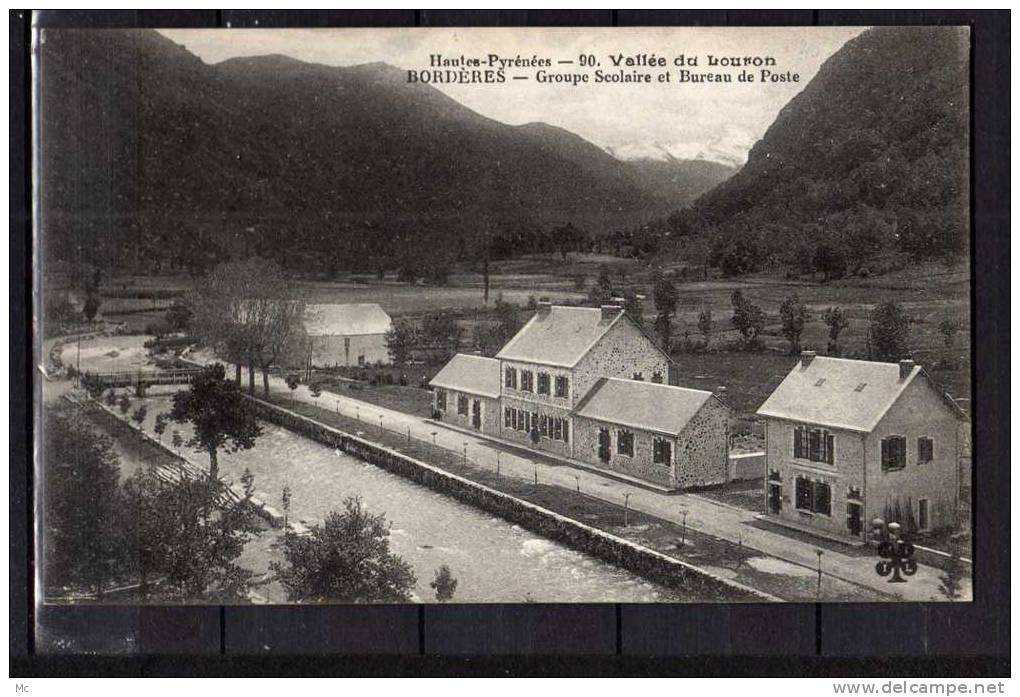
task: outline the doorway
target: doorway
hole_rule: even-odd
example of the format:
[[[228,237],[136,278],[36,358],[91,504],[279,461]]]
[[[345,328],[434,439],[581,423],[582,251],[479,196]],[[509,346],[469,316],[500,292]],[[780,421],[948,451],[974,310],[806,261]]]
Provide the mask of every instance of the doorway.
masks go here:
[[[780,482],[769,481],[768,484],[768,493],[767,497],[768,507],[768,512],[773,515],[780,515],[782,508],[782,486]]]
[[[604,463],[609,463],[610,459],[611,444],[610,434],[608,428],[600,428],[598,436],[598,456],[600,461]]]
[[[850,535],[857,538],[861,535],[863,527],[862,522],[863,518],[861,501],[847,501],[847,525]]]

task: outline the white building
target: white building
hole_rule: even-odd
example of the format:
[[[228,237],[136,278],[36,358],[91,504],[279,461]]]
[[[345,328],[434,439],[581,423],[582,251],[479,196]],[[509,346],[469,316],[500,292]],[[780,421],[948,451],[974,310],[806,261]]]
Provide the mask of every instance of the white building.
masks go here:
[[[319,367],[348,366],[361,366],[379,363],[389,363],[391,359],[385,341],[385,334],[392,326],[391,318],[377,303],[356,304],[311,304],[306,306],[303,318],[304,327],[309,341],[310,364]]]

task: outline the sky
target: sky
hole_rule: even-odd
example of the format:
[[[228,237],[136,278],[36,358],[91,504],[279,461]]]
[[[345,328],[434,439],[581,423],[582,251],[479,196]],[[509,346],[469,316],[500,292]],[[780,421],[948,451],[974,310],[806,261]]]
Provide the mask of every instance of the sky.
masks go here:
[[[534,68],[510,68],[504,84],[435,84],[438,89],[480,114],[514,126],[539,121],[565,128],[625,159],[653,157],[703,158],[739,166],[786,103],[804,88],[824,61],[848,40],[865,30],[861,27],[646,27],[638,28],[457,28],[341,29],[234,29],[164,30],[160,32],[210,64],[238,56],[281,54],[308,62],[345,66],[381,61],[408,70],[428,69],[430,55],[481,57],[493,54],[508,58],[536,56],[552,60],[551,72],[586,72],[592,80],[595,68],[578,68],[579,56],[592,55],[605,73],[617,72],[609,56],[651,54],[667,58],[668,67],[647,69],[651,73],[670,72],[672,82],[645,84],[538,84]],[[678,83],[674,58],[697,56],[698,65],[685,68],[693,72],[729,72],[735,79],[741,68],[708,67],[708,57],[772,56],[776,63],[773,73],[799,73],[800,82],[730,82]],[[513,80],[510,76],[529,76],[529,80]],[[748,68],[757,76],[760,68]]]

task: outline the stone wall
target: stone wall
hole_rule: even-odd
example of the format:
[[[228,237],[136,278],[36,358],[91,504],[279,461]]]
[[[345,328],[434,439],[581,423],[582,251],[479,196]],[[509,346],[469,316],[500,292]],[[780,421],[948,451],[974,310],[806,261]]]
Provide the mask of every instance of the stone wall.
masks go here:
[[[548,452],[567,457],[571,455],[573,436],[573,421],[568,410],[547,404],[538,404],[526,400],[503,397],[500,401],[500,418],[497,435],[506,440],[518,443],[526,447]],[[564,419],[568,424],[568,440],[564,441],[542,436],[537,444],[532,441],[530,435],[527,431],[519,430],[506,426],[502,411],[508,407],[534,412],[546,416]]]
[[[729,409],[717,399],[713,397],[708,399],[698,412],[689,421],[677,439],[674,455],[677,483],[681,488],[706,486],[725,483],[729,475],[728,448],[728,429]]]
[[[540,535],[675,589],[689,599],[756,602],[779,600],[772,596],[720,577],[698,568],[548,510],[435,467],[392,450],[324,425],[285,409],[250,397],[260,417],[331,447],[344,451],[429,488],[491,513]]]
[[[441,390],[446,394],[446,407],[442,414],[441,422],[472,430],[479,430],[484,433],[494,435],[499,435],[500,417],[499,399],[491,398],[445,388],[437,388],[433,391],[435,404],[435,395]],[[472,419],[473,404],[476,400],[480,402],[481,412],[481,428],[476,428]],[[458,413],[458,398],[463,395],[468,398],[468,411],[466,415]]]
[[[582,399],[600,378],[618,377],[630,379],[637,373],[641,373],[645,381],[651,382],[654,374],[660,372],[664,385],[669,379],[669,360],[641,330],[625,317],[616,323],[575,367],[572,387],[573,405]]]
[[[764,451],[755,453],[746,453],[734,454],[729,456],[729,481],[737,481],[755,479],[760,479],[765,476],[765,453]]]
[[[676,488],[675,470],[672,464],[659,464],[653,462],[653,438],[660,437],[670,439],[674,460],[677,452],[676,439],[620,425],[582,417],[574,417],[574,458],[594,465],[601,468],[640,478],[664,486]],[[634,434],[634,457],[619,454],[617,450],[618,433],[622,428]],[[601,461],[598,456],[599,432],[602,428],[608,429],[610,436],[610,458],[608,463]]]
[[[884,516],[886,507],[899,499],[902,508],[910,505],[916,517],[920,498],[929,500],[930,529],[956,526],[959,486],[960,420],[943,399],[920,375],[906,389],[868,438],[867,519]],[[904,436],[906,440],[906,466],[896,471],[881,471],[881,440],[892,435]],[[918,437],[930,437],[933,442],[933,461],[923,464],[918,461],[917,442]]]
[[[778,472],[782,486],[782,508],[780,517],[795,523],[813,526],[832,534],[849,536],[846,515],[848,495],[851,487],[865,495],[864,482],[864,441],[861,433],[828,429],[833,435],[833,465],[793,458],[794,429],[802,424],[770,418],[766,422],[766,479],[772,472]],[[799,476],[829,484],[831,493],[831,516],[796,509],[795,480]],[[868,513],[864,512],[863,519],[867,528]]]
[[[363,365],[373,365],[378,363],[389,364],[391,361],[384,334],[356,335],[348,337],[341,335],[314,336],[310,338],[312,349],[312,364],[318,367],[357,366],[362,364],[359,360],[359,356],[364,356]],[[346,342],[349,338],[349,350]]]

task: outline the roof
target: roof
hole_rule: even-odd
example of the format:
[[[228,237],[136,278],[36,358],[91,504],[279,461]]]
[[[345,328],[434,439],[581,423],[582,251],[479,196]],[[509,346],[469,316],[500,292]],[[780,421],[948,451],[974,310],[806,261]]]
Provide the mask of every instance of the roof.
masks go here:
[[[361,304],[310,304],[305,306],[303,320],[307,333],[312,336],[346,335],[350,336],[361,335],[382,334],[388,331],[392,325],[390,317],[377,303],[363,303]]]
[[[626,314],[621,310],[604,320],[601,308],[552,306],[547,312],[537,312],[526,325],[497,353],[496,358],[552,365],[571,368]]]
[[[601,378],[578,405],[574,412],[578,416],[673,435],[680,434],[694,416],[713,396],[711,392],[655,383],[617,378]]]
[[[798,363],[757,411],[757,415],[810,423],[863,432],[871,432],[908,386],[917,379],[930,380],[920,366],[914,365],[905,379],[900,379],[900,364],[818,356],[809,361],[808,366]],[[951,399],[943,394],[946,400],[958,413],[963,414]]]
[[[500,368],[499,361],[493,358],[463,354],[456,354],[451,359],[433,378],[429,384],[433,386],[495,398],[500,396]]]

